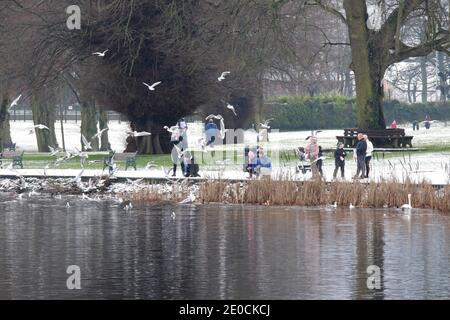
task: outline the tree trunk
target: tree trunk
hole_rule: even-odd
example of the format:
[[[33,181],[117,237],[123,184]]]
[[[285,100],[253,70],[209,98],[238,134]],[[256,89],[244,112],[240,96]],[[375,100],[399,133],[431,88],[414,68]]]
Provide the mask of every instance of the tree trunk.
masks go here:
[[[107,129],[108,128],[108,124],[107,113],[102,109],[101,108],[98,112],[99,116],[99,130]],[[106,151],[111,150],[111,146],[109,142],[109,138],[108,131],[105,131],[102,135],[100,141],[101,141],[100,145],[100,150],[102,151]]]
[[[427,96],[428,91],[427,72],[426,66],[427,58],[426,56],[420,58],[421,75],[422,87],[422,95],[421,93],[422,99],[422,103],[427,103],[428,99],[428,94]]]
[[[97,134],[97,111],[95,107],[95,103],[93,99],[90,99],[85,96],[81,96],[82,101],[81,106],[81,133],[87,140],[91,142],[92,151],[99,151],[99,146],[98,139],[91,140],[94,135]],[[85,146],[81,140],[82,149],[85,150]]]
[[[262,122],[263,120],[263,111],[262,113],[264,100],[263,92],[263,88],[262,81],[258,81],[258,86],[255,90],[251,97],[251,104],[253,111],[253,123],[258,124]]]
[[[9,122],[10,116],[8,110],[9,104],[9,100],[7,94],[5,94],[2,98],[0,102],[0,150],[2,150],[4,144],[9,144],[13,141],[11,141],[10,128]]]
[[[441,93],[440,100],[441,101],[445,102],[447,99],[446,95],[448,93],[446,89],[447,88],[446,77],[446,70],[444,62],[444,57],[443,53],[438,51],[436,54],[437,54],[437,61],[438,71],[443,74],[443,75],[439,77],[439,85],[441,89]]]
[[[376,46],[375,35],[370,34],[366,24],[367,16],[367,10],[365,1],[355,0],[344,0],[344,7],[346,12],[352,55],[352,68],[355,74],[356,88],[357,122],[359,128],[372,129],[386,128],[383,110],[383,94],[382,81],[384,74],[386,68],[381,65],[381,50]]]
[[[57,146],[57,141],[55,131],[55,100],[49,93],[45,88],[40,90],[34,90],[32,96],[31,100],[33,120],[34,125],[41,124],[47,126],[50,130],[34,128],[37,141],[38,148],[38,152],[50,152],[49,146]]]

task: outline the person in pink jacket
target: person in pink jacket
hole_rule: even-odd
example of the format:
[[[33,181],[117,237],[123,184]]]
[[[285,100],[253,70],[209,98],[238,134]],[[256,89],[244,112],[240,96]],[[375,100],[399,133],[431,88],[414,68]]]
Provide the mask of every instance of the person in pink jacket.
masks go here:
[[[308,158],[311,164],[311,171],[314,178],[318,173],[317,162],[317,161],[319,157],[319,147],[317,143],[317,138],[313,136],[308,140],[310,140],[309,144],[306,146],[305,151],[305,156],[307,160]]]

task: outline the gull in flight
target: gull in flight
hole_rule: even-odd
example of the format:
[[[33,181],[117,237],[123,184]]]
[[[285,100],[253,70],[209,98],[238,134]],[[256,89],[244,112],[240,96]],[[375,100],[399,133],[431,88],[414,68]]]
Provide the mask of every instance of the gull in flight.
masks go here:
[[[206,149],[206,143],[207,143],[205,139],[203,138],[202,138],[198,140],[198,143],[202,151],[203,152],[207,152]]]
[[[17,106],[19,100],[21,99],[22,95],[20,94],[11,104],[8,110],[8,111],[15,106]]]
[[[51,131],[50,130],[47,126],[40,124],[36,125],[29,131],[29,133],[30,135],[34,133],[35,131],[33,130],[38,129],[43,130],[47,130]]]
[[[143,131],[144,132],[139,132],[135,131],[133,132],[129,131],[128,134],[136,138],[137,137],[150,136],[151,134],[151,133]]]
[[[69,181],[72,183],[77,183],[77,184],[81,182],[81,178],[84,172],[84,169],[82,169],[78,174],[78,175]]]
[[[110,50],[106,50],[102,52],[94,52],[93,55],[97,55],[99,57],[105,57],[106,53]]]
[[[212,114],[208,116],[204,119],[207,120],[211,119],[213,118],[218,120],[223,119],[222,115],[218,114],[219,115],[214,115]]]
[[[50,156],[54,156],[58,154],[60,151],[60,149],[49,145],[48,147],[49,147],[51,153]]]
[[[91,138],[91,141],[96,138],[100,138],[103,134],[105,132],[109,130],[108,128],[105,128],[103,129],[96,134]]]
[[[154,161],[149,161],[146,166],[145,168],[146,170],[150,170],[152,168],[156,168],[156,165]]]
[[[81,136],[82,140],[85,150],[92,150],[91,142],[88,142],[88,141],[83,134]]]
[[[151,85],[150,85],[144,82],[142,83],[151,91],[155,91],[156,89],[154,88],[163,82],[160,81],[155,83]]]
[[[163,129],[167,130],[169,133],[173,133],[176,129],[177,131],[177,126],[167,127],[169,126],[164,126]]]
[[[237,116],[237,114],[235,110],[235,107],[229,103],[228,102],[226,108],[230,110],[234,113],[235,116]]]
[[[171,168],[168,170],[165,169],[165,167],[161,166],[162,171],[165,177],[168,178],[170,173],[173,169]]]
[[[224,80],[225,80],[225,76],[226,76],[232,72],[229,71],[224,71],[226,72],[222,72],[222,73],[218,79],[219,83],[220,82]]]
[[[272,118],[270,119],[265,120],[263,123],[260,123],[261,128],[264,129],[269,129],[271,128],[269,124],[273,119]]]

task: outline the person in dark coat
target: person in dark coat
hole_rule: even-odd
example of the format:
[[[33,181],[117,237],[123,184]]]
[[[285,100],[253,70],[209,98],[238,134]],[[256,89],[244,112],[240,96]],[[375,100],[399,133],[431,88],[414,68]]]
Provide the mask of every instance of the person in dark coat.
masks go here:
[[[355,176],[354,177],[355,179],[360,178],[364,178],[365,176],[366,169],[365,168],[365,161],[366,157],[367,145],[366,141],[365,141],[362,133],[359,133],[357,137],[358,138],[358,142],[356,147],[357,165],[357,172]]]
[[[335,169],[333,175],[333,177],[335,180],[337,175],[339,168],[341,172],[341,177],[343,178],[346,176],[344,175],[345,169],[345,158],[347,155],[346,151],[344,149],[344,145],[343,143],[339,143],[337,148],[334,154],[335,160]]]
[[[322,159],[323,155],[323,151],[321,146],[319,146],[318,160],[316,161],[316,165],[319,173],[322,177],[323,175],[323,161]]]

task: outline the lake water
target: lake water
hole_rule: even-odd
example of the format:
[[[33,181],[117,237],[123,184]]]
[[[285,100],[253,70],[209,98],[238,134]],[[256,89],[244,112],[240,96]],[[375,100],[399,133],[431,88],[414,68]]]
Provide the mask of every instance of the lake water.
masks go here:
[[[139,299],[395,299],[450,298],[450,218],[430,211],[414,211],[409,217],[396,210],[375,210],[284,207],[230,206],[157,206],[135,207],[129,213],[111,202],[98,203],[69,198],[59,200],[47,198],[16,200],[14,196],[0,195],[0,299],[76,299],[85,298],[106,299],[110,298]],[[78,265],[81,271],[81,290],[67,290],[66,281],[69,276],[66,272],[69,265]],[[381,270],[381,290],[367,288],[367,267],[376,264]],[[72,205],[66,209],[67,200]]]

